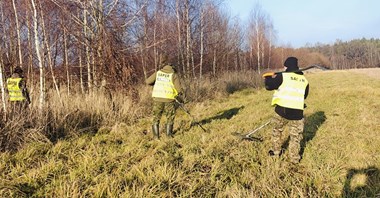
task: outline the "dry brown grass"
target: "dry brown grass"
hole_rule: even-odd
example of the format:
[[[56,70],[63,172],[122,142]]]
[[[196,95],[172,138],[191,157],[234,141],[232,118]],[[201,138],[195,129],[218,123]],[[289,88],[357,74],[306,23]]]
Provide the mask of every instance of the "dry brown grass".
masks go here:
[[[351,71],[362,74],[367,75],[367,76],[375,78],[380,79],[380,68],[367,68],[363,69],[353,69],[349,71]]]
[[[131,125],[141,120],[150,119],[151,105],[152,107],[151,93],[152,87],[145,85],[139,85],[136,87],[139,92],[138,101],[133,100],[132,95],[127,93],[115,92],[110,95],[103,90],[95,90],[89,94],[81,94],[79,91],[70,93],[63,87],[60,92],[60,98],[54,89],[48,91],[47,96],[47,101],[42,112],[38,108],[38,100],[39,94],[36,88],[30,87],[32,103],[28,109],[21,115],[14,115],[7,120],[2,122],[2,127],[0,130],[0,150],[16,150],[26,143],[36,141],[49,142],[54,143],[61,139],[76,137],[85,134],[95,134],[102,128],[109,128],[120,122]],[[226,97],[236,91],[250,87],[257,87],[261,86],[257,73],[253,72],[246,72],[244,75],[233,73],[224,74],[218,78],[205,78],[201,80],[190,81],[184,80],[182,84],[185,89],[185,98],[186,102],[195,101],[201,101]]]

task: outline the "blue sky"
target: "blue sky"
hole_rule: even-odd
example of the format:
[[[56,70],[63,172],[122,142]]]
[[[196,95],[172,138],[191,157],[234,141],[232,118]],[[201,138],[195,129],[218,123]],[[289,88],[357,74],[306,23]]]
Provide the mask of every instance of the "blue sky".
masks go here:
[[[261,7],[262,11],[268,14],[272,20],[275,29],[277,33],[277,45],[290,45],[297,48],[304,46],[308,43],[313,44],[317,43],[332,44],[338,39],[346,41],[363,38],[380,38],[380,0],[226,0],[226,6],[230,11],[232,16],[236,16],[240,17],[243,23],[247,23],[250,13],[258,2]]]

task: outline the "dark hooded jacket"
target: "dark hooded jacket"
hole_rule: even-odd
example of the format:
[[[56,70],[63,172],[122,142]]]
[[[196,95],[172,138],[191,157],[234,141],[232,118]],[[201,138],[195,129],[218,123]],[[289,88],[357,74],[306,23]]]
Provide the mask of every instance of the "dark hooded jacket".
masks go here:
[[[277,105],[276,104],[275,111],[276,113],[282,117],[287,119],[290,120],[301,120],[303,117],[303,110],[295,109],[288,108]],[[268,90],[274,90],[278,89],[281,85],[283,81],[283,77],[282,73],[279,73],[272,78],[270,77],[265,78],[265,88]],[[284,66],[287,67],[285,71],[286,72],[293,72],[299,70],[298,66],[297,59],[293,57],[290,57],[285,61]],[[309,85],[306,86],[304,98],[306,99],[308,95],[309,91]],[[297,74],[303,75],[303,72],[294,72]]]

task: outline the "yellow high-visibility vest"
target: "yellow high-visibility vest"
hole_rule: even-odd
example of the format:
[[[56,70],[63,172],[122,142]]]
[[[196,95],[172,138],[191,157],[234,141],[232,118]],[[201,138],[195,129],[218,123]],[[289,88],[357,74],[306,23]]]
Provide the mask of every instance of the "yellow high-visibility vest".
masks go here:
[[[170,99],[174,99],[178,94],[178,93],[174,86],[173,81],[173,73],[166,73],[159,71],[158,71],[156,75],[156,78],[155,83],[153,88],[152,97]]]
[[[304,108],[304,100],[305,90],[308,84],[308,82],[306,78],[302,75],[301,75],[294,73],[283,73],[283,81],[280,87],[275,92],[272,99],[272,105],[277,105],[288,108],[303,110]]]
[[[19,86],[19,84],[22,79],[23,78],[8,78],[7,81],[7,87],[9,94],[9,100],[12,101],[22,101],[26,99],[23,95],[22,91]]]

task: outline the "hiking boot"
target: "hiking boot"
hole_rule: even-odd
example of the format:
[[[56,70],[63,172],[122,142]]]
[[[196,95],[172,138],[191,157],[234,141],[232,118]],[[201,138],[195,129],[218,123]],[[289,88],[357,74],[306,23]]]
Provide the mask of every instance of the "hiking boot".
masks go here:
[[[282,152],[278,151],[269,150],[268,154],[270,154],[268,155],[272,157],[276,157],[280,156],[280,153]]]
[[[152,130],[154,135],[158,140],[159,138],[159,123],[154,123],[152,126]]]
[[[166,127],[166,133],[168,137],[173,137],[173,124],[167,124]]]

